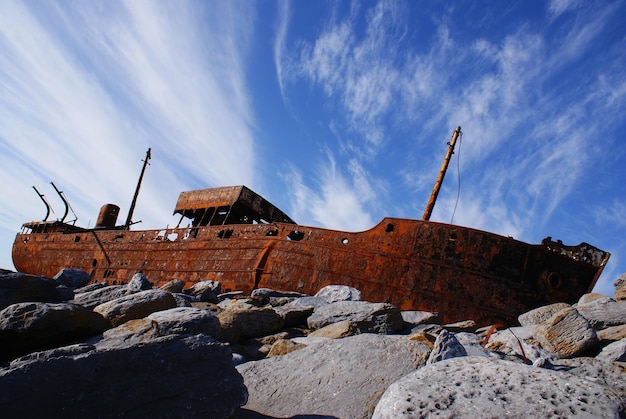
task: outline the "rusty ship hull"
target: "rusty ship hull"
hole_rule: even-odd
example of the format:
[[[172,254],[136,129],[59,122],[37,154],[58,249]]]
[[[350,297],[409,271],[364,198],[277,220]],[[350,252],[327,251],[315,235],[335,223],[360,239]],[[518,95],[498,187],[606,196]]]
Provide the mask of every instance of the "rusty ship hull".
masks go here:
[[[139,271],[157,286],[176,278],[184,280],[188,286],[198,281],[219,280],[223,291],[238,290],[248,293],[259,287],[313,294],[325,285],[336,284],[352,286],[362,291],[364,301],[390,302],[403,310],[437,311],[444,323],[472,319],[483,325],[499,322],[514,324],[518,315],[533,308],[556,302],[574,303],[581,295],[592,290],[610,254],[587,244],[569,247],[547,239],[541,244],[533,245],[495,234],[460,226],[413,219],[386,218],[368,231],[348,232],[297,225],[280,212],[278,219],[285,222],[257,222],[233,206],[216,204],[213,208],[228,208],[228,214],[238,216],[214,226],[204,220],[210,209],[207,203],[194,203],[186,197],[183,201],[188,206],[174,211],[195,220],[190,227],[135,231],[112,226],[86,229],[57,221],[27,223],[16,237],[12,254],[17,271],[51,277],[64,268],[80,269],[89,273],[93,280],[116,284],[127,283]]]

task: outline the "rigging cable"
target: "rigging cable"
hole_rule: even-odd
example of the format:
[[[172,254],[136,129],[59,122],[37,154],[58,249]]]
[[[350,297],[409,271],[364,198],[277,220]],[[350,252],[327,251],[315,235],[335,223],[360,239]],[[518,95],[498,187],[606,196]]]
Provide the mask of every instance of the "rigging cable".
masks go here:
[[[460,168],[460,157],[463,133],[459,131],[459,144],[457,156],[457,176],[458,184],[456,200],[454,206],[451,218],[450,224],[454,224],[453,223],[454,216],[456,211],[460,196],[461,183]]]

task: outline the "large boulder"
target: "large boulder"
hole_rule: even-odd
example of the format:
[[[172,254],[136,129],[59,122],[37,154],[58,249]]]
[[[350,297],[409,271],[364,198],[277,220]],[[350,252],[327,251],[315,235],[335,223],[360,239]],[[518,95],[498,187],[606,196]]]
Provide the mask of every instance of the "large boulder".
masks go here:
[[[561,358],[569,358],[582,355],[594,349],[598,343],[597,335],[595,331],[584,317],[580,315],[576,309],[569,307],[558,312],[546,322],[536,327],[536,338],[543,348],[556,355]]]
[[[172,280],[166,283],[159,288],[163,290],[174,294],[175,293],[182,293],[185,285],[185,281],[178,279],[172,279]]]
[[[2,271],[0,274],[0,309],[3,309],[12,304],[23,302],[59,302],[71,300],[74,297],[72,289],[60,285],[55,281],[51,279],[27,274],[7,271]]]
[[[618,301],[608,298],[602,298],[594,301],[588,304],[578,304],[576,308],[580,314],[587,319],[594,329],[599,330],[604,328],[626,324],[626,301]]]
[[[342,339],[335,339],[296,350],[285,355],[242,364],[237,367],[249,392],[249,398],[246,408],[255,412],[273,417],[289,417],[299,415],[325,415],[343,418],[362,418],[370,416],[379,398],[389,385],[424,364],[430,350],[427,346],[410,340],[405,337],[370,334],[362,334]]]
[[[244,338],[257,337],[271,334],[280,330],[284,325],[284,320],[275,310],[270,307],[258,307],[243,303],[236,303],[230,305],[223,311],[217,315],[222,329],[221,336],[221,340],[228,342],[235,343]]]
[[[309,308],[313,308],[314,311],[320,308],[329,304],[327,301],[321,298],[312,296],[307,296],[303,297],[297,298],[290,302],[282,306],[286,308],[298,307],[302,308],[304,307]]]
[[[358,289],[351,287],[343,285],[328,285],[319,290],[315,295],[315,297],[320,298],[324,300],[329,303],[332,303],[340,301],[361,301],[362,297],[362,293]]]
[[[60,284],[70,288],[80,288],[86,286],[91,280],[91,276],[86,272],[82,270],[78,269],[63,269],[56,274],[53,279]]]
[[[531,413],[535,417],[620,417],[624,407],[620,399],[611,388],[567,373],[548,370],[517,363],[483,357],[466,357],[451,359],[426,366],[402,378],[388,388],[378,403],[372,417],[376,419],[438,416],[447,417],[526,417]]]
[[[152,289],[152,285],[145,276],[141,273],[135,273],[127,285],[126,284],[129,293],[133,293]]]
[[[354,322],[361,333],[376,333],[389,334],[401,330],[404,324],[399,310],[393,305],[386,303],[373,303],[362,301],[341,301],[335,303],[329,304],[316,309],[312,315],[307,320],[309,327],[313,329],[318,329],[333,323],[348,320]]]
[[[570,307],[570,305],[565,303],[556,303],[540,307],[529,311],[518,316],[518,320],[521,326],[528,326],[537,325],[542,323],[550,319],[553,315],[562,310],[566,308]]]
[[[131,343],[139,344],[147,340],[170,335],[189,336],[200,334],[211,336],[217,339],[220,335],[220,325],[216,316],[208,310],[190,307],[179,307],[155,312],[144,318],[132,320],[114,328],[103,332],[103,338],[98,344],[99,349],[103,346],[112,347],[120,344],[127,345]]]
[[[218,295],[221,294],[221,285],[219,281],[207,280],[209,281],[201,281],[196,283],[191,287],[185,290],[184,289],[184,293],[195,297],[200,301],[204,302],[217,303],[219,302]]]
[[[303,324],[306,325],[307,320],[309,316],[313,313],[315,307],[309,306],[300,306],[287,304],[282,306],[274,307],[274,310],[283,318],[285,326],[295,326]]]
[[[39,353],[14,361],[6,368],[0,370],[0,410],[4,417],[45,417],[49,418],[86,417],[150,417],[169,418],[192,417],[230,418],[236,415],[240,405],[246,403],[247,393],[241,377],[233,367],[231,348],[205,335],[182,337],[170,335],[145,341],[140,345],[119,345],[113,348],[99,349],[90,345],[77,345]]]
[[[90,291],[87,291],[76,293],[72,302],[80,305],[88,309],[92,309],[99,305],[116,299],[128,295],[129,291],[126,285],[113,285],[109,286],[99,287]]]
[[[157,289],[153,289],[139,292],[121,297],[117,299],[98,305],[93,310],[107,319],[113,327],[117,326],[129,320],[138,319],[145,317],[152,313],[173,308],[177,306],[175,298],[170,293]]]
[[[7,361],[21,355],[40,350],[47,349],[76,342],[99,334],[108,326],[108,322],[99,314],[74,304],[66,303],[19,303],[9,306],[0,312],[0,358],[0,362]]]

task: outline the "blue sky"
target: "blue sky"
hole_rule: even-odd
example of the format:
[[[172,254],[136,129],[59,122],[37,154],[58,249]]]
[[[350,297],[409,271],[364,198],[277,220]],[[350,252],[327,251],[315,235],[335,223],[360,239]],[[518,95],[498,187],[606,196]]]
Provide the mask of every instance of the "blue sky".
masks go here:
[[[626,130],[626,7],[623,1],[588,2],[573,0],[497,2],[477,1],[286,2],[274,1],[3,1],[0,5],[0,265],[12,269],[11,244],[22,223],[43,218],[46,210],[31,186],[43,192],[60,218],[64,207],[49,183],[53,181],[68,198],[81,226],[94,226],[101,205],[111,202],[121,206],[120,222],[124,221],[147,148],[154,156],[146,173],[134,219],[143,222],[134,228],[159,228],[178,223],[172,214],[179,191],[243,183],[266,197],[301,224],[355,231],[368,229],[385,216],[421,218],[453,130],[459,124],[464,131],[431,218],[512,236],[536,244],[548,235],[569,244],[588,242],[613,254],[595,290],[612,296],[614,279],[626,269],[626,146],[621,138]]]

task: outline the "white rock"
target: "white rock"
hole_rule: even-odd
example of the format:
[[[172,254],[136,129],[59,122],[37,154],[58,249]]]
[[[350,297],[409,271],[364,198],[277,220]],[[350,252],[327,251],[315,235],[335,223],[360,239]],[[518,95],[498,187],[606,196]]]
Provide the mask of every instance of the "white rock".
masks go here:
[[[570,305],[565,303],[557,303],[549,305],[540,307],[527,312],[520,315],[518,318],[520,325],[524,326],[528,326],[540,324],[548,320],[555,314],[561,310],[565,308],[570,307]]]
[[[393,336],[370,334],[363,334],[340,339],[330,339],[321,344],[306,347],[282,356],[251,362],[237,366],[249,393],[249,399],[245,408],[272,417],[290,417],[298,415],[325,415],[342,418],[366,418],[370,416],[380,396],[390,384],[424,364],[430,349],[425,345],[407,339],[403,336]]]
[[[434,323],[439,323],[439,318],[438,313],[429,312],[423,311],[402,311],[401,314],[402,317],[405,322],[414,325]]]
[[[626,338],[612,343],[603,348],[601,352],[595,358],[607,362],[626,362]]]
[[[488,417],[577,417],[619,417],[622,407],[620,400],[609,387],[565,373],[548,370],[511,362],[480,357],[465,357],[452,359],[426,366],[404,377],[389,387],[380,399],[372,417],[376,419],[437,416],[477,418]]]
[[[607,297],[605,298],[596,300],[588,304],[582,305],[578,304],[577,308],[578,312],[587,319],[594,329],[598,330],[609,327],[626,324],[626,301],[616,301]]]
[[[328,285],[319,290],[315,295],[315,297],[320,298],[330,303],[341,301],[361,301],[362,296],[361,292],[357,289],[352,287],[341,285]]]
[[[386,303],[373,303],[362,301],[339,301],[316,309],[312,315],[307,320],[308,326],[313,329],[318,329],[331,324],[346,320],[351,320],[357,327],[361,333],[380,333],[387,334],[396,332],[402,329],[403,323],[400,311],[393,305]]]

